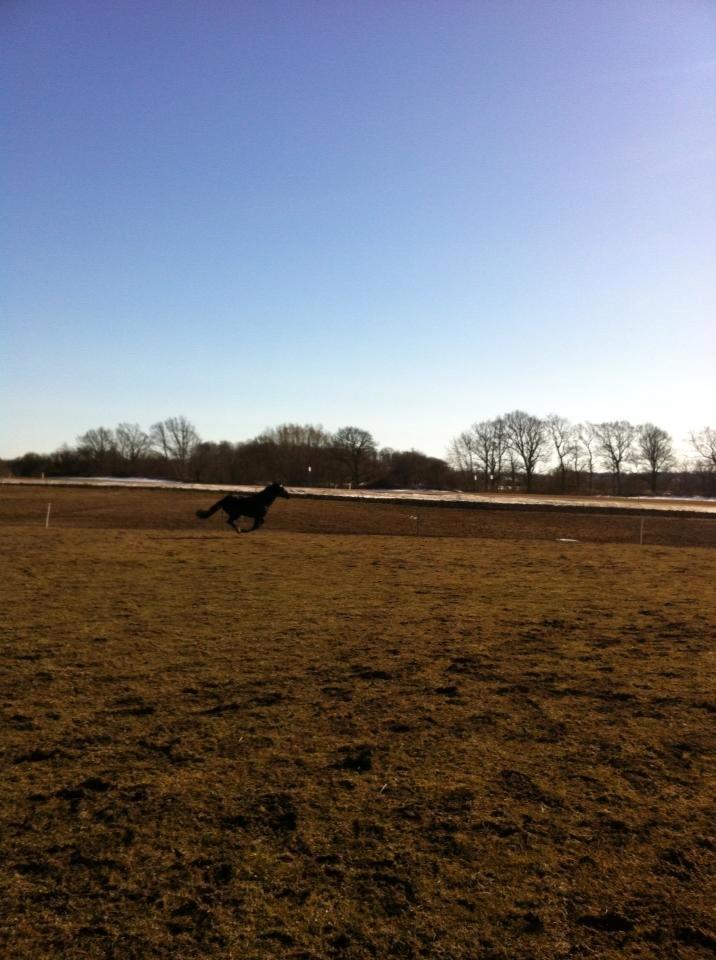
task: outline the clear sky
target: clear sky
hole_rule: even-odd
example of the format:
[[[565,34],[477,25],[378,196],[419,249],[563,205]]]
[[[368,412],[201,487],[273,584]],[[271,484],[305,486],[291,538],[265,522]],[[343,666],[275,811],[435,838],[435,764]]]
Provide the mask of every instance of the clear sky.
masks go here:
[[[187,415],[205,440],[242,440],[283,421],[362,426],[382,445],[444,455],[449,440],[472,423],[520,407],[536,414],[559,413],[572,419],[654,421],[681,442],[689,430],[716,424],[716,2],[708,0],[269,0],[5,0],[0,6],[0,67],[5,132],[2,157],[0,457],[51,450],[93,427]]]

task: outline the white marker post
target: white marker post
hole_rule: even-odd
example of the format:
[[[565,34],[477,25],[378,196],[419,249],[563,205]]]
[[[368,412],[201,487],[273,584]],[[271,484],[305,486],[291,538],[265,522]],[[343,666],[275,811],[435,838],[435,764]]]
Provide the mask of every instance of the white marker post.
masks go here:
[[[50,517],[51,509],[51,503],[48,503],[47,508],[45,527],[46,529],[49,528]]]

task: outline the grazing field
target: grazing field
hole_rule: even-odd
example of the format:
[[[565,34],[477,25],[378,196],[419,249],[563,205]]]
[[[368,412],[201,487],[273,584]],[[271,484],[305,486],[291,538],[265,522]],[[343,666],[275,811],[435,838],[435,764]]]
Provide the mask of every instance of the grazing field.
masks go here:
[[[291,500],[274,505],[261,532],[237,537],[219,519],[197,521],[192,512],[213,498],[187,492],[3,489],[0,504],[2,614],[1,655],[0,955],[3,960],[193,958],[232,960],[419,957],[464,960],[540,960],[583,957],[698,960],[716,951],[708,910],[713,901],[712,748],[716,567],[712,521],[649,519],[642,548],[637,543],[639,518],[420,508],[423,536],[413,537],[415,507]],[[53,500],[50,529],[44,527],[48,499]]]

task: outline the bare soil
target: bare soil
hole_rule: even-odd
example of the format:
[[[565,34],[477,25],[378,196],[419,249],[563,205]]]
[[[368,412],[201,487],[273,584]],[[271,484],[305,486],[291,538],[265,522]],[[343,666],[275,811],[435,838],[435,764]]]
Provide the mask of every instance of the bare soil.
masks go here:
[[[275,504],[262,532],[237,537],[216,517],[201,523],[192,514],[207,496],[185,492],[52,490],[51,525],[45,530],[46,489],[2,491],[0,518],[4,625],[0,637],[0,740],[4,773],[0,786],[0,956],[4,958],[137,958],[426,958],[512,960],[582,957],[698,960],[716,951],[708,910],[713,901],[713,643],[716,632],[716,554],[708,521],[649,520],[644,547],[635,543],[639,518],[422,509],[424,536],[415,537],[410,507],[294,500]],[[580,544],[554,542],[579,533]]]

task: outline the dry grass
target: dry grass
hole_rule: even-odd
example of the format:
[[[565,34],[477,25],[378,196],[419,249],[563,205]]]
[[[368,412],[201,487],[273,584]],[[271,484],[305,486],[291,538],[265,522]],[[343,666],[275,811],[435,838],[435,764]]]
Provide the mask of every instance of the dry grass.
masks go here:
[[[381,958],[702,958],[716,947],[707,916],[713,852],[707,778],[716,561],[711,549],[551,542],[553,515],[546,515],[541,539],[529,513],[521,540],[510,514],[469,516],[465,523],[507,524],[509,539],[430,537],[317,535],[340,525],[400,522],[399,507],[376,518],[315,502],[277,504],[263,532],[238,538],[215,519],[202,524],[190,515],[206,498],[188,494],[71,490],[50,531],[43,530],[45,493],[35,490],[1,504],[5,622],[2,638],[2,911],[0,951],[3,958]]]

